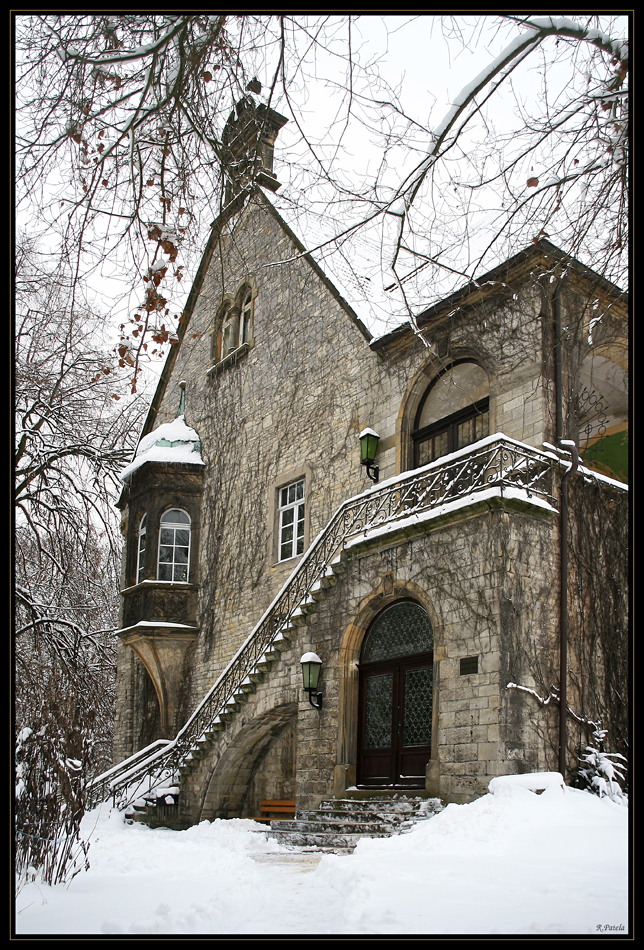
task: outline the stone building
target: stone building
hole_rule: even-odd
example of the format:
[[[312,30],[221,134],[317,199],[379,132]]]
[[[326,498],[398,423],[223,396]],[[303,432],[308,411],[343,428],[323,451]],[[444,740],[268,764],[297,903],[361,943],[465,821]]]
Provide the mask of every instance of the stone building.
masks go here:
[[[583,720],[602,720],[617,743],[626,742],[627,490],[608,453],[571,473],[572,442],[584,449],[623,441],[627,433],[626,303],[621,291],[543,239],[415,317],[419,334],[408,324],[373,340],[358,314],[303,246],[265,193],[277,187],[270,163],[279,117],[270,123],[262,186],[239,186],[213,227],[180,327],[153,400],[136,457],[122,475],[123,603],[119,643],[113,789],[144,780],[173,792],[182,822],[257,814],[264,799],[296,799],[298,810],[353,789],[413,789],[459,802],[484,794],[493,775],[558,768],[561,598],[568,627],[568,780],[588,734]],[[361,463],[359,436],[369,429],[378,434],[377,475]],[[300,658],[308,652],[322,660],[319,687],[305,693]],[[568,565],[562,570],[562,480],[567,475]]]

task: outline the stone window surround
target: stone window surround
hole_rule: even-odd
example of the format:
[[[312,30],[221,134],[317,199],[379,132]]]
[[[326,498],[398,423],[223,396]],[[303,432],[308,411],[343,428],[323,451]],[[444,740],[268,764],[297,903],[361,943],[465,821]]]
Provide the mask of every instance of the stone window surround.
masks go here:
[[[161,498],[150,499],[144,496],[131,513],[133,525],[140,525],[141,519],[146,513],[146,559],[144,563],[144,577],[139,580],[138,575],[135,571],[137,566],[138,544],[138,528],[128,532],[128,542],[126,585],[122,590],[128,590],[147,584],[181,587],[186,587],[198,584],[199,566],[198,562],[199,518],[199,508],[192,497],[173,491]],[[174,507],[186,511],[190,518],[191,528],[189,563],[189,581],[160,581],[157,577],[157,566],[160,531],[160,519],[165,512]]]
[[[279,552],[278,556],[280,561],[289,559],[303,553],[303,536],[306,507],[306,479],[300,479],[280,489],[278,493],[279,523],[278,527],[279,533],[278,544]],[[290,528],[291,538],[285,538]]]
[[[277,569],[287,566],[290,570],[303,555],[296,555],[290,558],[279,561],[279,493],[284,487],[303,479],[305,483],[305,488],[304,553],[306,553],[310,543],[311,482],[312,472],[311,467],[306,464],[298,468],[285,471],[269,484],[268,525],[268,554],[269,564],[272,568]]]

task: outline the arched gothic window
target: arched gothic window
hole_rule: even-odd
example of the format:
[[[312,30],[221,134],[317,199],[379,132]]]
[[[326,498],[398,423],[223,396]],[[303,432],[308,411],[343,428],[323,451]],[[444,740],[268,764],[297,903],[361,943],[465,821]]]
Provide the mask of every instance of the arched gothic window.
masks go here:
[[[191,524],[189,515],[183,509],[173,508],[165,511],[160,520],[157,579],[162,581],[185,582],[189,581],[189,568]]]
[[[487,374],[477,363],[470,361],[459,361],[446,368],[429,386],[419,406],[412,435],[414,446],[414,464],[416,468],[479,440],[489,434],[489,386]]]
[[[241,348],[252,345],[253,339],[253,318],[255,293],[246,279],[238,289],[234,299],[229,297],[222,303],[215,321],[215,330],[221,327],[213,344],[213,359],[218,362],[224,361],[237,350],[242,352]]]
[[[231,306],[225,311],[222,327],[221,350],[221,359],[223,359],[236,349],[239,344],[239,312],[236,308]]]

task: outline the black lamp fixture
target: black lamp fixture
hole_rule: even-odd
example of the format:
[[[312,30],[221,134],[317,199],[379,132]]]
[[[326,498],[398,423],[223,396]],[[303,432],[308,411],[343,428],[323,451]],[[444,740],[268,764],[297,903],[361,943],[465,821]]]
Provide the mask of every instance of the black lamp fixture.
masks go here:
[[[301,656],[300,662],[302,667],[303,681],[303,688],[308,694],[310,704],[315,708],[322,709],[322,693],[317,691],[322,662],[315,652],[308,652]],[[312,693],[316,694],[317,703],[313,703]]]
[[[361,464],[366,467],[366,475],[376,484],[379,479],[379,466],[373,464],[376,456],[380,436],[371,428],[366,428],[360,433],[359,437],[361,444]]]

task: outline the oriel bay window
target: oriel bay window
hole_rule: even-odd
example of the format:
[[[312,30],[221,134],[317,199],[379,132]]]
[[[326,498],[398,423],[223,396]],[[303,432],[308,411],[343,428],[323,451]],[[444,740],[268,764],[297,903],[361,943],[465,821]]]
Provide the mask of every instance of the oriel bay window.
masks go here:
[[[174,508],[164,512],[160,520],[159,545],[157,579],[162,581],[185,582],[189,581],[190,527],[191,523],[189,515],[181,509]]]
[[[279,557],[280,561],[302,554],[304,550],[305,516],[305,480],[301,479],[279,489]]]
[[[417,413],[415,429],[412,435],[414,446],[414,465],[418,467],[466,446],[483,438],[489,434],[489,385],[486,373],[478,364],[470,361],[462,361],[453,364],[441,373],[430,386],[424,396]]]

